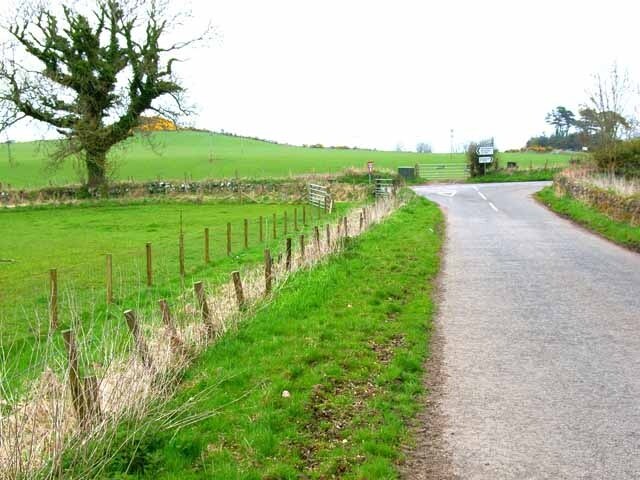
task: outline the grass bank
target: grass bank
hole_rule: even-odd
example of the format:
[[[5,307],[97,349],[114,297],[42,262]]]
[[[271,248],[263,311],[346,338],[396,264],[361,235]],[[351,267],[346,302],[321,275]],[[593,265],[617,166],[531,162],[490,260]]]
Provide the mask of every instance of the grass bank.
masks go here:
[[[633,250],[640,252],[640,227],[631,225],[627,223],[613,220],[606,215],[591,207],[569,196],[560,196],[555,193],[552,187],[547,187],[536,194],[538,199],[554,211],[597,233],[614,242]]]
[[[118,438],[127,439],[100,472],[100,478],[139,479],[200,479],[397,478],[402,444],[408,440],[408,420],[418,411],[423,390],[422,378],[433,311],[432,281],[438,270],[444,218],[437,207],[418,197],[391,218],[347,245],[345,252],[311,271],[300,272],[290,279],[270,304],[203,354],[187,372],[174,400],[165,407],[167,411],[180,410],[176,421],[184,426],[178,431],[155,430],[153,422],[139,436],[123,427]]]

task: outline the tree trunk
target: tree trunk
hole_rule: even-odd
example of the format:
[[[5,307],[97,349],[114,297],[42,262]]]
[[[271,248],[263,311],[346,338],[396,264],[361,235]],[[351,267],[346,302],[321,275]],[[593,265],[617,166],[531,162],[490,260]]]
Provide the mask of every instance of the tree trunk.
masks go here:
[[[87,152],[85,161],[87,168],[87,186],[93,188],[105,186],[107,181],[106,174],[106,152]]]

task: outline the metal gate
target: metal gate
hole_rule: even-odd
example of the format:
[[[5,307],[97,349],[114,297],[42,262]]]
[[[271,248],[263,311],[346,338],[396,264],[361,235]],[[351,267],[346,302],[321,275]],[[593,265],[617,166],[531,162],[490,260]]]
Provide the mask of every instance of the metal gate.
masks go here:
[[[422,178],[430,180],[435,180],[440,179],[444,180],[453,179],[466,179],[469,175],[469,169],[467,164],[463,163],[449,163],[445,164],[420,164],[416,165],[416,175],[418,178]]]
[[[333,205],[333,201],[329,192],[328,191],[328,187],[320,185],[314,184],[308,184],[308,200],[311,205],[324,209],[326,212],[331,213]]]

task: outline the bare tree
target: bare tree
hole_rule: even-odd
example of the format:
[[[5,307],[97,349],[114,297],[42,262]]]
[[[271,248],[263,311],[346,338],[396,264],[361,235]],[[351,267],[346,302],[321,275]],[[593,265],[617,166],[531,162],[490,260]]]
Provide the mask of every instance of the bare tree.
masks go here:
[[[627,71],[622,72],[614,62],[607,76],[599,74],[594,75],[594,85],[588,93],[588,103],[581,113],[586,112],[583,116],[591,121],[599,137],[599,144],[605,148],[610,145],[630,131],[633,122],[631,116],[627,112],[632,91],[632,86]]]
[[[175,75],[176,52],[205,38],[207,33],[186,42],[166,43],[168,26],[175,21],[167,13],[167,4],[159,0],[98,0],[92,11],[85,12],[75,3],[63,5],[59,13],[45,3],[30,9],[5,27],[12,39],[12,44],[5,47],[0,63],[0,131],[25,118],[31,118],[54,127],[65,139],[51,160],[57,164],[71,156],[80,157],[86,168],[88,187],[98,187],[106,184],[109,165],[107,154],[112,147],[132,135],[144,111],[154,111],[169,118],[190,113],[183,99],[184,89]]]

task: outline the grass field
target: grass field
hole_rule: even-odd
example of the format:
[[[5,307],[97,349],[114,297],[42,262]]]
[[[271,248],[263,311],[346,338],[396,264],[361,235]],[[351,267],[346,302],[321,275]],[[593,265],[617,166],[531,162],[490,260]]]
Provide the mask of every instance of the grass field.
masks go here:
[[[555,193],[552,187],[547,187],[536,194],[538,199],[554,211],[574,221],[614,242],[636,251],[640,252],[640,227],[631,225],[627,223],[616,221],[595,209],[573,198],[560,196]]]
[[[156,202],[144,202],[125,204],[105,202],[80,206],[56,206],[0,210],[0,223],[3,233],[0,237],[0,286],[0,345],[5,355],[2,366],[5,381],[11,371],[19,378],[30,364],[36,372],[42,368],[34,358],[39,355],[34,349],[39,340],[45,340],[49,330],[49,269],[56,268],[59,282],[59,308],[61,328],[78,323],[91,326],[93,335],[98,339],[102,336],[101,327],[107,318],[115,318],[117,324],[121,323],[122,311],[127,308],[154,308],[159,298],[174,298],[183,291],[180,279],[178,251],[181,213],[184,226],[186,275],[184,283],[188,288],[196,280],[205,279],[209,285],[228,280],[229,273],[240,266],[261,261],[264,247],[269,244],[274,250],[281,247],[284,225],[284,211],[288,213],[288,234],[294,233],[294,208],[299,212],[299,227],[302,232],[302,207],[289,204],[240,204]],[[106,253],[113,254],[114,304],[107,307],[105,285]],[[146,242],[152,242],[153,286],[146,287]],[[210,265],[204,263],[204,227],[210,228]],[[232,256],[226,256],[226,222],[232,223]],[[318,210],[305,207],[309,226],[320,217]],[[259,216],[264,216],[264,243],[259,242]],[[248,219],[248,249],[244,249],[244,219]],[[273,241],[272,226],[275,212],[277,239]],[[346,204],[338,204],[337,211],[344,211]]]
[[[443,215],[435,205],[417,197],[408,206],[348,245],[346,251],[314,269],[297,273],[279,292],[275,299],[205,352],[187,372],[176,397],[157,414],[162,417],[177,409],[176,423],[183,423],[183,429],[167,431],[157,428],[153,418],[141,429],[124,424],[113,442],[122,448],[105,452],[108,463],[96,478],[180,480],[211,479],[398,479],[397,463],[402,459],[402,446],[409,442],[408,423],[421,407],[423,368],[434,307],[431,296],[433,280],[438,271],[443,229]],[[75,472],[71,467],[64,477],[74,478]]]
[[[123,149],[116,150],[112,156],[116,166],[113,179],[156,180],[180,180],[186,177],[198,180],[209,178],[229,178],[234,176],[260,178],[317,173],[337,173],[349,167],[365,168],[368,160],[374,161],[376,168],[395,169],[399,166],[412,166],[417,163],[464,162],[464,154],[425,154],[360,150],[319,149],[288,146],[224,135],[199,132],[182,131],[154,133],[151,138],[157,147],[152,150],[146,141],[138,137],[128,141]],[[19,188],[36,188],[45,186],[78,183],[80,178],[74,169],[73,162],[69,161],[56,171],[46,170],[46,160],[54,147],[54,142],[31,142],[10,145],[12,162],[10,162],[6,144],[0,146],[0,183]],[[502,153],[503,162],[517,161],[521,168],[532,166],[537,167],[566,164],[571,156],[566,154]]]

